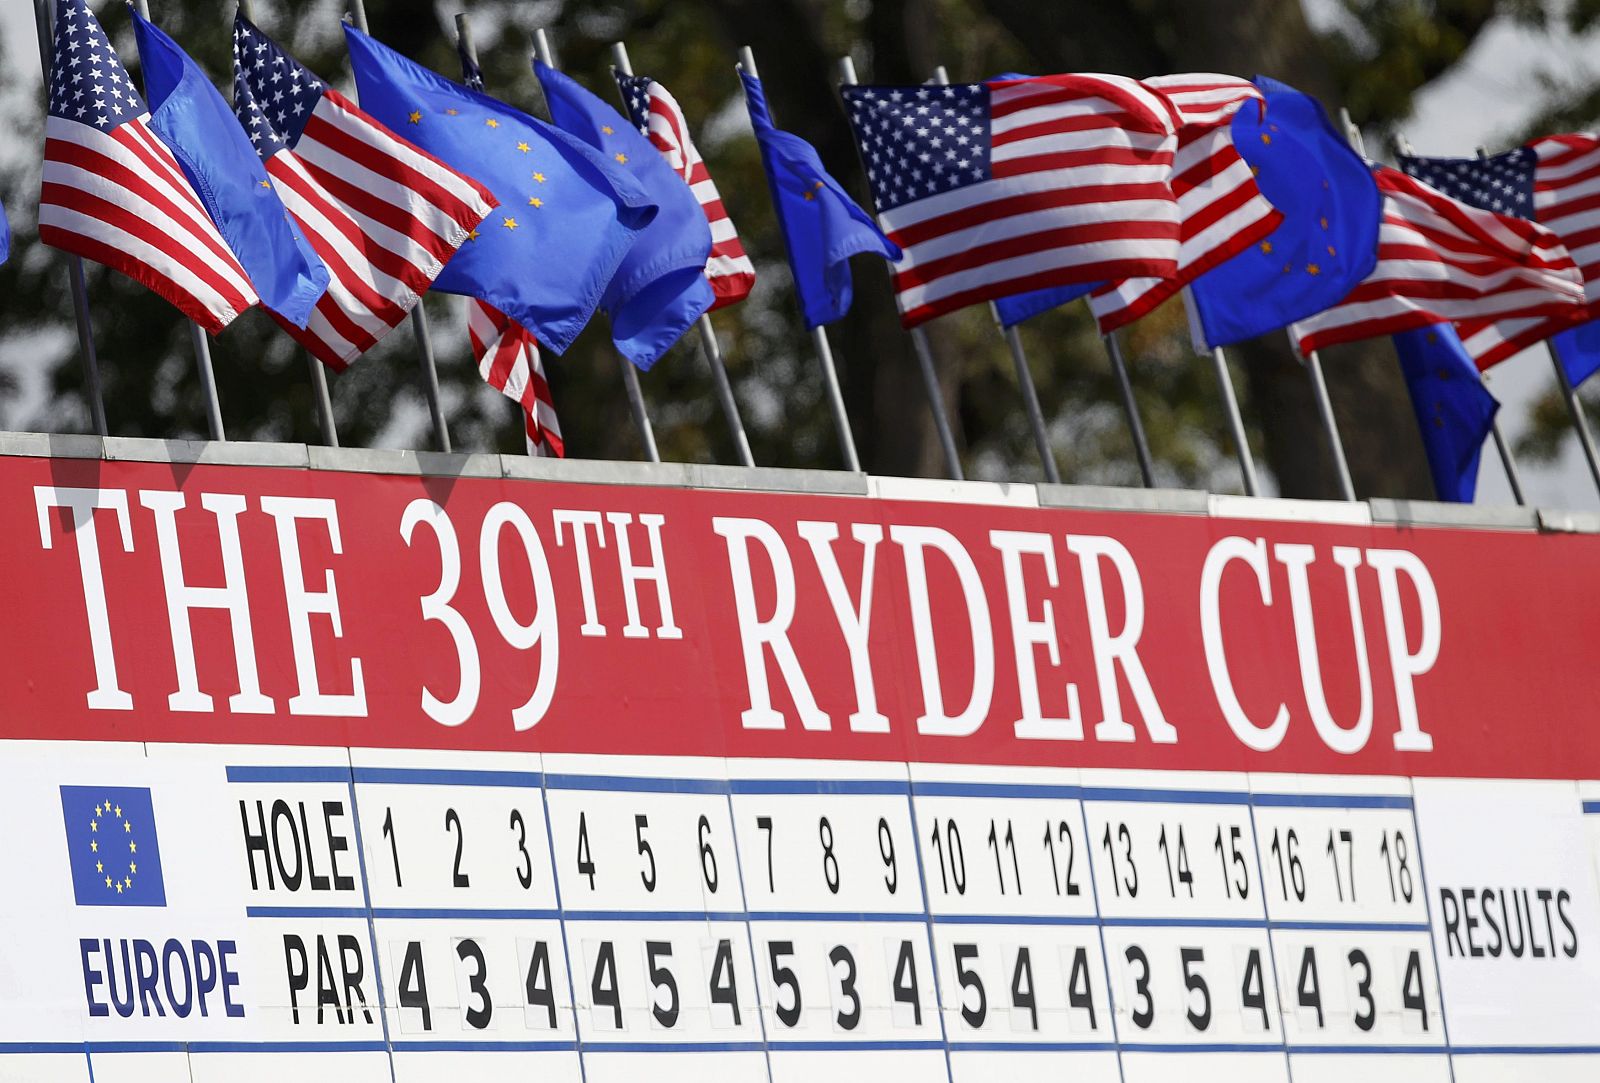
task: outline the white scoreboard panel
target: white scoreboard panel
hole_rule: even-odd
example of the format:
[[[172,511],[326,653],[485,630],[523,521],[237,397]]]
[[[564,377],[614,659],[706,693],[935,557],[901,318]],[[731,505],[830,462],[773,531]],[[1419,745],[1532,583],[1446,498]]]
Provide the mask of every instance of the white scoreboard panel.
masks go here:
[[[0,919],[0,1080],[33,1083],[221,1081],[630,1080],[979,1081],[1362,1083],[1576,1083],[1600,1078],[1600,783],[1115,771],[816,761],[0,741]]]

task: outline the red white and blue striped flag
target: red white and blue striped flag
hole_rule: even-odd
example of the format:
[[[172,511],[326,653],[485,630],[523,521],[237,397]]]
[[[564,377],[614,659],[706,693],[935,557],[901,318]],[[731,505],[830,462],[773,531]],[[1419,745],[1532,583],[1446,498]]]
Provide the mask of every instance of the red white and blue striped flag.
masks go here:
[[[1234,147],[1231,126],[1233,115],[1248,102],[1254,107],[1265,103],[1261,91],[1250,81],[1227,75],[1194,73],[1144,79],[1145,86],[1162,94],[1171,104],[1180,126],[1174,158],[1172,186],[1178,205],[1181,241],[1176,272],[1173,276],[1129,278],[1098,288],[1089,295],[1089,305],[1105,335],[1147,314],[1204,272],[1250,248],[1275,230],[1283,218],[1260,192],[1251,169]]]
[[[1465,320],[1459,329],[1463,344],[1480,369],[1485,369],[1572,326],[1575,321],[1600,318],[1600,138],[1586,132],[1542,137],[1510,152],[1479,159],[1402,157],[1401,169],[1464,203],[1539,222],[1563,241],[1584,276],[1586,304],[1582,312],[1502,321]]]
[[[1327,346],[1391,334],[1439,322],[1486,321],[1569,316],[1584,303],[1583,275],[1558,236],[1538,224],[1464,204],[1401,172],[1381,165],[1373,172],[1384,201],[1377,264],[1373,272],[1338,305],[1292,327],[1302,354]]]
[[[322,362],[340,371],[405,318],[450,258],[496,205],[494,197],[478,183],[385,128],[293,59],[251,23],[239,15],[234,32],[235,110],[262,158],[277,193],[330,272],[330,283],[305,330],[278,322]]]
[[[208,332],[216,333],[259,300],[252,283],[214,225],[171,151],[151,132],[147,110],[102,29],[83,0],[59,0],[54,33],[38,232],[44,243],[120,271],[162,296]]]
[[[481,375],[486,382],[523,407],[531,454],[542,456],[564,457],[564,444],[537,342],[530,331],[489,304],[477,299],[468,299],[468,332]]]
[[[709,222],[713,242],[705,273],[715,295],[712,311],[745,299],[755,282],[755,268],[744,250],[717,189],[691,137],[687,120],[678,103],[660,82],[647,76],[634,76],[615,73],[631,119],[693,191]]]
[[[1166,97],[1134,80],[1110,75],[1060,75],[947,86],[847,86],[841,89],[886,235],[905,251],[892,279],[906,328],[969,305],[1052,286],[1147,277],[1168,278],[1177,272],[1181,239],[1179,208],[1171,186],[1178,122]]]

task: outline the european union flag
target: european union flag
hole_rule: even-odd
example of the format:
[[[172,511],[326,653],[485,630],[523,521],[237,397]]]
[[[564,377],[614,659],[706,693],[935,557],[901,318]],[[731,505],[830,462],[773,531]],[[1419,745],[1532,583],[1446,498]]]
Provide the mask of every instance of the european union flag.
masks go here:
[[[1483,384],[1479,372],[1449,324],[1435,324],[1392,336],[1409,389],[1438,499],[1471,504],[1474,498],[1482,445],[1490,430],[1499,405]]]
[[[1600,321],[1592,321],[1554,335],[1550,342],[1572,385],[1576,387],[1600,369]]]
[[[1050,310],[1086,295],[1096,288],[1096,283],[1081,283],[1031,292],[1000,299],[994,302],[1002,326],[1009,328]]]
[[[1382,199],[1367,164],[1332,126],[1318,101],[1285,85],[1259,75],[1254,81],[1266,98],[1265,108],[1242,107],[1231,122],[1234,146],[1253,170],[1262,195],[1284,216],[1280,227],[1262,242],[1197,278],[1189,287],[1208,346],[1225,346],[1282,328],[1338,304],[1372,271],[1376,263]]]
[[[434,282],[434,289],[482,299],[535,333],[541,345],[561,354],[587,322],[639,232],[656,214],[656,203],[635,181],[582,141],[490,97],[428,71],[348,25],[344,28],[363,110],[415,144],[487,186],[501,204],[457,251]]]
[[[329,272],[280,201],[253,146],[229,106],[209,80],[170,37],[135,12],[134,24],[150,109],[150,126],[176,157],[212,220],[248,275],[264,305],[295,326],[303,329],[330,281]]]
[[[810,329],[841,319],[848,312],[852,299],[852,282],[849,259],[856,254],[874,253],[892,261],[901,258],[901,249],[886,237],[874,221],[825,170],[815,149],[806,140],[774,127],[759,78],[741,70],[748,111],[754,129],[804,319]]]
[[[137,787],[60,786],[60,793],[76,904],[83,906],[166,906],[166,902],[158,839],[150,789]]]
[[[611,320],[613,340],[620,352],[639,369],[648,370],[716,300],[704,273],[712,242],[708,220],[693,192],[643,134],[630,121],[568,77],[536,60],[534,66],[555,124],[571,135],[583,140],[634,177],[659,207],[655,219],[644,229],[618,267],[602,298],[602,307]]]
[[[0,264],[4,263],[9,255],[11,236],[8,222],[5,215],[3,206],[0,206]]]

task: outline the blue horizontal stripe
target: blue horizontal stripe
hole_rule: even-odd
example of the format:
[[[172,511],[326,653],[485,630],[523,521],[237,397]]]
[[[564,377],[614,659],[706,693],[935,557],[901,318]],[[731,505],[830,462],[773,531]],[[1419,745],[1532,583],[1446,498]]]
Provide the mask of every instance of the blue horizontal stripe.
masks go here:
[[[8,1043],[0,1043],[0,1055],[71,1054],[84,1055],[87,1047],[85,1043],[51,1042],[12,1042]]]
[[[767,911],[752,911],[746,915],[751,922],[848,922],[877,923],[898,922],[923,923],[928,919],[922,911],[902,913],[868,912]]]
[[[1345,1055],[1350,1054],[1411,1055],[1440,1055],[1449,1053],[1448,1047],[1441,1045],[1431,1045],[1413,1046],[1388,1044],[1389,1045],[1290,1045],[1287,1050],[1294,1055]]]
[[[1246,805],[1251,800],[1247,793],[1240,791],[1202,791],[1105,787],[1083,787],[1082,794],[1084,800],[1153,803]]]
[[[792,1051],[890,1051],[921,1050],[940,1051],[945,1047],[939,1040],[867,1040],[855,1042],[824,1039],[815,1041],[789,1040],[768,1042],[768,1048],[775,1052]],[[584,1049],[590,1048],[587,1042]]]
[[[257,1042],[243,1041],[188,1042],[187,1049],[192,1054],[238,1052],[271,1053],[324,1052],[388,1052],[388,1046],[381,1040],[369,1041],[325,1042],[307,1041]]]
[[[1344,921],[1273,921],[1269,924],[1273,930],[1391,932],[1415,932],[1426,933],[1430,932],[1430,926],[1425,922],[1366,922]]]
[[[557,920],[561,916],[559,911],[552,909],[480,909],[458,908],[389,908],[373,908],[372,915],[375,919],[452,919],[497,921],[504,920]]]
[[[1582,810],[1584,814],[1600,814],[1600,800],[1582,801]]]
[[[916,796],[960,797],[1038,798],[1045,799],[1076,799],[1082,796],[1083,788],[1075,784],[1018,784],[942,782],[912,782],[912,792]]]
[[[637,1053],[641,1052],[660,1053],[685,1052],[761,1052],[765,1049],[760,1041],[734,1042],[652,1042],[648,1041],[628,1042],[601,1042],[585,1041],[582,1048],[584,1053]]]
[[[545,773],[544,783],[550,789],[664,793],[724,794],[728,792],[728,783],[722,780],[704,779],[681,779]]]
[[[1100,924],[1100,919],[1092,915],[995,915],[935,914],[931,916],[934,923],[945,925],[978,925],[983,924],[1045,926],[1086,926]]]
[[[357,767],[353,772],[356,783],[381,784],[444,785],[478,787],[540,788],[543,784],[543,774],[533,771],[507,771]]]
[[[953,1052],[1116,1052],[1117,1044],[1110,1042],[1023,1042],[1019,1041],[963,1042],[951,1041],[948,1048]]]
[[[887,780],[826,780],[746,779],[730,781],[729,786],[733,794],[842,794],[865,795],[906,795],[909,791],[909,784],[903,781]]]
[[[392,1043],[395,1052],[468,1052],[490,1051],[513,1052],[576,1052],[577,1046],[576,1041],[463,1041],[397,1040]]]
[[[1201,928],[1266,928],[1267,922],[1263,919],[1235,918],[1174,918],[1152,917],[1102,917],[1098,923],[1106,927],[1178,927]]]
[[[248,917],[281,918],[353,918],[366,919],[369,915],[368,908],[360,906],[343,907],[337,906],[247,906],[246,913]]]
[[[745,922],[746,914],[742,911],[666,911],[588,910],[566,910],[562,916],[567,921],[673,921],[677,922],[720,921]]]
[[[1520,1046],[1510,1045],[1508,1046],[1452,1046],[1450,1052],[1455,1055],[1504,1055],[1508,1056],[1527,1055],[1600,1055],[1600,1045],[1580,1045]]]
[[[328,766],[228,766],[226,770],[227,781],[234,783],[264,783],[309,782],[349,784],[352,778],[350,769],[346,767]]]
[[[1367,809],[1374,808],[1410,810],[1413,806],[1413,798],[1401,795],[1360,795],[1286,794],[1251,794],[1251,803],[1260,807],[1298,807]]]
[[[1133,1053],[1267,1053],[1282,1054],[1284,1047],[1276,1043],[1218,1043],[1214,1044],[1172,1043],[1138,1044],[1123,1042],[1120,1047],[1122,1054]]]

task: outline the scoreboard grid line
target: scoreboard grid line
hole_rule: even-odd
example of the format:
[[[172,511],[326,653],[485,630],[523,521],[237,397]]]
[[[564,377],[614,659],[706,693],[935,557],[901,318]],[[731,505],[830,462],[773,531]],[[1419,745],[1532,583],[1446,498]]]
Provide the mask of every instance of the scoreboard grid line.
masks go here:
[[[1083,801],[1146,803],[1220,805],[1250,805],[1250,795],[1243,791],[1212,791],[1085,786],[1080,793]]]
[[[532,789],[544,786],[543,772],[529,771],[500,771],[465,769],[424,769],[381,767],[355,767],[352,772],[356,784],[391,784],[473,786]]]
[[[1118,1049],[1115,1042],[1084,1042],[1080,1043],[1055,1041],[1029,1042],[1014,1041],[957,1041],[948,1043],[951,1052],[1114,1052]]]
[[[545,789],[653,793],[689,793],[715,795],[725,795],[728,791],[728,784],[724,779],[637,777],[545,773],[544,778]]]
[[[770,1038],[767,1032],[765,1009],[755,947],[755,937],[747,903],[743,921],[754,990],[757,1020],[768,1081],[772,1082],[773,1076],[771,1059]],[[748,900],[743,871],[743,864],[737,837],[737,819],[730,792],[724,793],[724,802],[728,812],[730,827],[734,834],[733,856],[740,901]]]
[[[1251,793],[1249,803],[1256,807],[1292,807],[1358,809],[1396,809],[1411,810],[1414,806],[1413,797],[1401,795],[1380,795],[1358,794],[1339,795],[1325,794],[1264,793]]]
[[[245,765],[230,765],[225,768],[225,779],[230,783],[250,784],[254,783],[311,782],[336,783],[342,785],[349,785],[352,777],[350,767]]]
[[[547,786],[542,786],[539,791],[553,895],[559,915],[558,924],[569,993],[569,1001],[575,1048],[577,1055],[580,1080],[587,1083],[587,1067],[584,1056],[583,1032],[580,1026],[579,1008],[572,962],[571,941],[568,936],[564,905],[556,857],[553,828],[551,821]]]
[[[376,907],[372,909],[371,916],[378,920],[400,920],[413,919],[428,920],[457,918],[471,920],[501,921],[506,920],[560,920],[560,911],[555,909],[497,909]]]
[[[1283,988],[1280,980],[1275,940],[1272,934],[1273,926],[1260,843],[1260,833],[1256,815],[1256,807],[1253,803],[1247,808],[1257,882],[1260,886],[1258,901],[1265,925],[1268,957],[1274,977],[1273,988],[1280,1021],[1288,1019],[1284,1004]],[[1289,1083],[1293,1083],[1294,1077],[1293,1065],[1287,1049],[1287,1027],[1281,1024],[1279,1047],[1283,1050],[1285,1075]]]
[[[1121,1083],[1126,1083],[1126,1070],[1123,1063],[1122,1050],[1116,1007],[1116,999],[1104,929],[1104,925],[1097,925],[1096,934],[1100,947],[1102,965],[1106,983],[1107,1007],[1113,1043],[1116,1048],[1118,1078]],[[1101,912],[1097,873],[1094,861],[1090,858],[1085,861],[1095,916],[1098,922]],[[1085,841],[1090,837],[1087,816],[1087,804],[1080,800],[1078,804],[1079,819]]]
[[[954,1069],[952,1064],[949,1037],[945,1022],[937,943],[933,933],[933,911],[922,853],[918,840],[920,829],[913,791],[908,789],[906,800],[908,818],[912,833],[912,849],[915,859],[918,893],[922,903],[924,933],[926,937],[933,983],[934,1013],[937,1020],[947,1080],[954,1083]]]
[[[841,779],[818,780],[782,779],[732,779],[727,784],[729,793],[736,795],[855,795],[906,796],[912,787],[909,782],[886,780],[863,780]]]
[[[361,899],[368,913],[365,922],[368,933],[383,1041],[386,1048],[391,1083],[397,1083],[397,1071],[394,1059],[394,1050],[385,998],[381,956],[379,952],[375,920],[372,915],[372,891],[367,865],[361,825],[360,808],[351,763],[346,786],[350,804],[352,822],[356,839],[356,851],[361,888]],[[353,1015],[354,1005],[350,1007]]]

